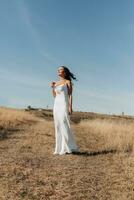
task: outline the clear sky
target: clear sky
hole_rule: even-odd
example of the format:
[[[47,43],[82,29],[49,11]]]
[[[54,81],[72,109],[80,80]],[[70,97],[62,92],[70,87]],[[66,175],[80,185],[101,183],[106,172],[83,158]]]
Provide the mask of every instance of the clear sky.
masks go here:
[[[0,105],[21,108],[26,107],[29,105],[36,107],[47,107],[52,108],[54,99],[51,93],[50,82],[58,79],[56,71],[58,66],[65,65],[74,73],[79,81],[73,81],[74,85],[73,98],[73,109],[81,111],[90,111],[103,113],[118,114],[124,112],[125,114],[134,115],[134,11],[133,13],[134,4],[134,0],[11,0],[0,0],[0,92]]]

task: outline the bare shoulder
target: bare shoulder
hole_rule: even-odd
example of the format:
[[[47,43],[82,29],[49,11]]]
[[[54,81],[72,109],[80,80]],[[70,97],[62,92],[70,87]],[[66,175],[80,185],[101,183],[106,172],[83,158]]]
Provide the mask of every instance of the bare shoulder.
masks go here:
[[[72,86],[72,84],[70,80],[66,80],[66,83],[70,86]]]

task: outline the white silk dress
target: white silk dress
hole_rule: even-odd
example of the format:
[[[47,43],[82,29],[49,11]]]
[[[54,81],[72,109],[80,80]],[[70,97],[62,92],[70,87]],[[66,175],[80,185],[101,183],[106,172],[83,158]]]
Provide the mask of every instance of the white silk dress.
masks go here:
[[[67,84],[61,85],[53,86],[56,93],[56,95],[54,99],[53,113],[55,130],[55,150],[53,154],[58,154],[60,155],[68,153],[76,152],[78,151],[78,147],[76,144],[75,138],[70,125],[70,116],[68,110],[69,104],[68,91]]]

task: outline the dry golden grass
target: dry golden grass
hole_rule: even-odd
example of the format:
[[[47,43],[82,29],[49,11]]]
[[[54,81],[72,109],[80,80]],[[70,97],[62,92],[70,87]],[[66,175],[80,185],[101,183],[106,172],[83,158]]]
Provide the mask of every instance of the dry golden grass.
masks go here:
[[[29,121],[35,121],[38,119],[35,116],[28,113],[23,110],[14,109],[3,107],[1,107],[0,110],[0,127],[6,128],[13,127],[22,123],[26,123],[27,121],[31,122]]]
[[[134,152],[134,123],[126,121],[117,121],[109,119],[110,120],[106,119],[100,120],[101,119],[97,119],[93,120],[85,120],[80,122],[80,124],[81,128],[85,130],[86,129],[90,130],[91,134],[94,134],[104,138],[104,148],[107,149],[116,149],[117,151],[130,152]]]
[[[29,125],[31,123],[38,121],[38,118],[31,114],[26,112],[23,110],[14,109],[3,107],[1,107],[0,110],[0,139],[3,139],[8,137],[8,135],[9,135],[15,131],[19,131],[19,127],[23,125]]]
[[[18,117],[23,123],[20,123],[19,132],[15,130],[7,139],[0,141],[0,200],[133,200],[134,195],[134,157],[132,153],[132,143],[129,141],[131,148],[127,148],[127,142],[125,142],[125,138],[120,135],[125,134],[128,129],[129,135],[131,137],[131,129],[134,126],[126,121],[126,125],[125,122],[121,125],[121,122],[106,121],[106,120],[91,120],[91,121],[82,121],[77,124],[72,123],[72,129],[75,135],[80,150],[79,154],[62,155],[63,156],[53,155],[55,140],[54,125],[53,121],[47,121],[40,118],[33,118],[35,117],[28,114],[27,112],[19,111],[17,114],[15,110],[3,110],[3,116],[6,116],[0,119],[4,121],[5,118],[7,121],[11,119],[12,123],[17,124]],[[116,143],[111,141],[115,135],[119,141]],[[9,112],[8,120],[7,120],[6,113]],[[116,149],[116,152],[112,152],[110,149]],[[10,115],[10,111],[12,114]]]

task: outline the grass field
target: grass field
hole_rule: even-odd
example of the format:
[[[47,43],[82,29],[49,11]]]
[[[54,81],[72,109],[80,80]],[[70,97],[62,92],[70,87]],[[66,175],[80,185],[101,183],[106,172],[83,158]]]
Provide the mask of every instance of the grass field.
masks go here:
[[[55,141],[53,117],[51,111],[28,111],[5,108],[0,108],[0,200],[55,200],[87,200],[133,200],[134,194],[134,121],[133,117],[123,116],[110,116],[91,113],[85,113],[75,112],[71,117],[71,126],[80,150],[77,154],[63,155],[53,155]]]

